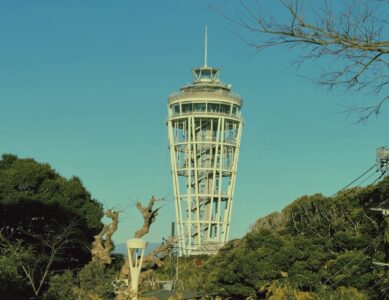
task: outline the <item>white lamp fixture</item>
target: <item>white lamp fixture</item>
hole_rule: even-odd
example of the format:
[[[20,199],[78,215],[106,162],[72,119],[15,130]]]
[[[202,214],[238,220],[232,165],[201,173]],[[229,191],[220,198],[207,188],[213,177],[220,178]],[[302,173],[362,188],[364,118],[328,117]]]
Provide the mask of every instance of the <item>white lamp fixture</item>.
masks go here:
[[[136,239],[131,239],[127,241],[127,246],[129,262],[130,269],[131,283],[132,300],[137,300],[139,278],[142,266],[143,259],[145,250],[147,246],[147,242],[138,238],[134,238]]]

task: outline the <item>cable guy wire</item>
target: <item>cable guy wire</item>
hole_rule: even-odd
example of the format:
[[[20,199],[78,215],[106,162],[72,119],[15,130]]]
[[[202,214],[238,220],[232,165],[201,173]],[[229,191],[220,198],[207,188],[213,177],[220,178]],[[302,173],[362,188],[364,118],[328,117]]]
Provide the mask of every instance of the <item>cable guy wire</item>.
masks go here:
[[[361,178],[368,173],[375,167],[376,167],[376,164],[373,165],[367,170],[351,182],[345,186],[337,192],[331,196],[329,197],[332,198],[338,194],[339,193],[346,189]]]

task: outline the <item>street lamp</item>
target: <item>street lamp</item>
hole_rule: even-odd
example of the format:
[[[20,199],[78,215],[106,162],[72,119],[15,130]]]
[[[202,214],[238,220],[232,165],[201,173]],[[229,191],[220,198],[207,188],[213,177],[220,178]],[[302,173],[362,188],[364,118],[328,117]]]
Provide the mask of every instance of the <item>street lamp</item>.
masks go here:
[[[138,283],[142,265],[145,248],[147,247],[147,242],[138,238],[134,238],[136,239],[131,239],[127,241],[127,246],[129,261],[131,280],[131,284],[132,300],[137,300],[138,288]]]

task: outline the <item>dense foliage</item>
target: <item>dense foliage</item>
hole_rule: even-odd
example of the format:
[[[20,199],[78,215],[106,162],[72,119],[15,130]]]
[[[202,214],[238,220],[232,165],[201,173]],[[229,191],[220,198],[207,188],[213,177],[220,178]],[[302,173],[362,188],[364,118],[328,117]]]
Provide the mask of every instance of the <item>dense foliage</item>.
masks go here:
[[[204,286],[204,282],[205,278],[203,272],[204,266],[209,259],[209,256],[205,255],[198,256],[184,257],[178,257],[175,255],[171,255],[157,271],[156,275],[158,280],[167,281],[174,279],[179,280],[175,284],[175,289],[180,290],[185,290],[190,291],[201,290]]]
[[[90,252],[89,247],[94,235],[98,233],[101,228],[101,220],[103,213],[101,204],[93,199],[76,176],[68,180],[57,173],[47,164],[38,163],[32,159],[20,159],[13,155],[3,155],[0,162],[0,293],[3,299],[25,299],[34,296],[41,295],[47,286],[50,275],[67,269],[72,270],[78,269],[90,261]]]
[[[369,208],[389,206],[389,176],[375,186],[351,189],[331,198],[319,194],[301,197],[283,210],[280,216],[259,220],[252,230],[240,241],[231,242],[206,264],[204,274],[208,275],[209,289],[217,291],[226,296],[240,298],[251,296],[257,298],[269,297],[275,293],[274,286],[285,287],[310,294],[311,297],[341,299],[333,293],[338,293],[343,289],[343,299],[357,299],[357,295],[362,299],[389,299],[389,278],[384,268],[373,264],[374,261],[388,262],[388,240],[385,236],[388,230],[388,218]]]
[[[201,258],[179,258],[179,278],[186,289],[205,290],[232,299],[295,299],[338,299],[343,300],[366,299],[389,299],[389,275],[384,267],[372,263],[376,261],[388,263],[389,217],[384,217],[381,212],[373,211],[369,208],[389,207],[389,176],[376,185],[363,188],[349,189],[331,198],[318,194],[299,198],[279,213],[274,213],[257,221],[250,232],[242,239],[229,242],[218,254],[207,259]],[[168,264],[158,275],[162,280],[169,278],[168,273],[174,273]]]
[[[177,290],[201,290],[230,299],[337,299],[342,300],[389,299],[389,282],[388,269],[373,262],[389,262],[389,217],[370,208],[389,208],[389,176],[376,185],[346,190],[331,198],[318,194],[299,198],[281,212],[259,219],[250,232],[242,239],[229,242],[216,256],[190,257],[177,259],[174,255],[165,261],[148,282],[153,285],[152,279],[160,280],[179,279],[175,283]],[[113,283],[123,263],[123,257],[116,255],[111,265],[91,261],[89,248],[94,236],[101,230],[101,219],[103,215],[101,204],[92,199],[78,178],[65,179],[55,172],[49,165],[38,163],[31,159],[20,159],[12,155],[3,155],[0,161],[0,294],[3,299],[26,299],[30,298],[67,300],[74,299],[111,299],[115,297]]]
[[[62,274],[52,276],[50,282],[50,286],[44,298],[46,300],[71,300],[78,299],[82,300],[86,299],[95,300],[110,300],[115,298],[113,283],[117,273],[119,271],[112,266],[109,267],[99,263],[91,262],[83,267],[77,274],[74,274],[68,270]]]

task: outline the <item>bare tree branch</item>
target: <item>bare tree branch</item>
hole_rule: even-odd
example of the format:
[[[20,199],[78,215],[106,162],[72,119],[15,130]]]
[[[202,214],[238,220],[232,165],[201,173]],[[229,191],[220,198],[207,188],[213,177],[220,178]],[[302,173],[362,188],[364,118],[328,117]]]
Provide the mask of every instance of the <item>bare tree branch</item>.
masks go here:
[[[155,209],[154,206],[155,202],[159,200],[154,198],[154,195],[149,201],[148,205],[147,206],[143,206],[141,202],[137,201],[136,206],[142,216],[144,221],[143,225],[140,229],[135,232],[134,237],[136,238],[140,238],[142,237],[149,232],[151,224],[155,222],[156,217],[158,216],[158,212],[161,207],[159,207]]]
[[[349,0],[340,2],[330,1],[277,0],[284,12],[277,11],[283,20],[279,22],[276,16],[264,13],[259,0],[239,0],[239,7],[235,17],[219,9],[211,8],[221,14],[230,21],[238,25],[243,29],[243,33],[236,34],[257,51],[272,47],[285,46],[289,48],[297,47],[301,50],[298,54],[298,65],[302,64],[308,60],[321,60],[324,66],[319,78],[314,80],[317,84],[325,86],[331,89],[338,87],[349,91],[362,92],[369,94],[376,94],[379,99],[375,102],[362,107],[354,107],[351,111],[359,113],[361,121],[368,120],[370,116],[378,114],[389,97],[388,85],[389,81],[388,61],[389,53],[389,40],[386,39],[388,30],[387,14],[389,13],[389,1],[385,0],[378,1],[368,0]],[[286,19],[283,13],[287,15]]]
[[[152,272],[153,272],[161,266],[163,262],[170,253],[174,243],[172,237],[164,244],[162,244],[151,252],[151,253],[144,258],[143,263],[142,274],[141,272],[140,282],[142,282],[149,277]],[[154,208],[155,203],[162,200],[158,199],[157,200],[154,196],[149,199],[148,205],[142,205],[141,201],[137,201],[136,206],[138,210],[141,214],[143,218],[143,223],[141,227],[135,232],[134,237],[136,238],[140,238],[149,233],[151,225],[155,222],[156,218],[161,207]],[[128,258],[126,257],[123,265],[119,274],[119,280],[125,280],[129,279],[129,272],[130,274]],[[131,286],[128,281],[128,288],[122,288],[117,291],[117,295],[116,299],[121,300],[128,299],[130,294],[129,287]]]

